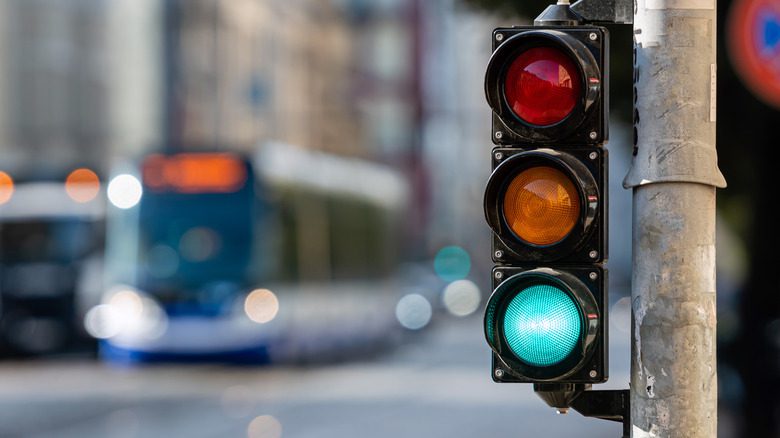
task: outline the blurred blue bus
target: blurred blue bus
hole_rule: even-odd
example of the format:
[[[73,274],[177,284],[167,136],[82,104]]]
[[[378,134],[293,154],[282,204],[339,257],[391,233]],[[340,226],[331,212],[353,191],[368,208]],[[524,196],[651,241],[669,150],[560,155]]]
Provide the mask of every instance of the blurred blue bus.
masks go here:
[[[111,205],[108,220],[106,255],[108,287],[102,302],[87,314],[85,324],[90,333],[101,339],[100,352],[104,358],[123,361],[198,360],[263,361],[267,359],[267,332],[259,331],[245,309],[246,301],[262,279],[256,236],[263,225],[261,207],[256,192],[257,182],[249,161],[238,155],[226,153],[182,153],[171,155],[155,154],[147,156],[135,172],[116,175],[109,184],[107,194]]]
[[[107,288],[101,303],[90,310],[84,319],[87,330],[100,340],[100,354],[105,359],[122,362],[181,361],[265,362],[305,355],[321,356],[356,345],[378,344],[377,339],[392,337],[389,329],[399,327],[394,312],[400,289],[383,281],[392,276],[400,261],[405,187],[402,177],[374,164],[332,157],[314,156],[285,146],[253,159],[236,154],[196,152],[151,155],[112,178],[107,189],[108,200],[106,256]]]

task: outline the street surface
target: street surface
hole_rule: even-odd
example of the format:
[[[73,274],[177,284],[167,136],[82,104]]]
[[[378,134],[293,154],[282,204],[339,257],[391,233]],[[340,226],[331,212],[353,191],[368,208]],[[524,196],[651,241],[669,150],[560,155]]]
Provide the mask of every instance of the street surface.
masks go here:
[[[558,416],[534,395],[530,385],[495,384],[490,380],[489,351],[482,336],[481,314],[462,319],[442,315],[433,321],[433,325],[420,333],[410,332],[401,344],[378,355],[349,362],[300,366],[235,367],[210,365],[185,365],[126,368],[100,364],[85,358],[0,363],[0,437],[103,437],[120,438],[143,437],[300,437],[323,438],[364,437],[554,437],[576,432],[581,437],[619,437],[622,429],[618,423],[585,418],[574,412]],[[611,326],[611,381],[602,388],[627,388],[629,351],[627,327],[616,330],[615,323]]]

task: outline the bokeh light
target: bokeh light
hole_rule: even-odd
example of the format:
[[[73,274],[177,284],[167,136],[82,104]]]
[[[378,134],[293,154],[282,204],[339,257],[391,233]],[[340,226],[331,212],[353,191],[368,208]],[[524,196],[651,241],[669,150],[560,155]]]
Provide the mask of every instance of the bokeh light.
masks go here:
[[[113,178],[108,185],[107,194],[110,203],[120,209],[128,209],[133,207],[139,203],[143,193],[143,189],[139,180],[132,175],[126,174],[122,174]]]
[[[120,322],[121,316],[115,308],[108,304],[99,304],[88,311],[85,316],[84,321],[84,327],[88,334],[97,339],[107,339],[118,335],[122,328]]]
[[[247,438],[280,438],[282,435],[282,425],[273,415],[261,415],[253,419],[248,426],[247,431]]]
[[[65,181],[65,190],[69,197],[76,202],[81,203],[89,202],[95,199],[99,193],[100,189],[100,182],[96,173],[89,169],[85,168],[80,168],[71,172],[67,177]]]
[[[432,315],[432,307],[430,303],[424,296],[417,294],[408,294],[400,299],[396,307],[396,316],[400,324],[404,327],[411,330],[418,330],[423,328],[430,322]]]
[[[464,279],[469,274],[471,267],[471,262],[470,257],[467,251],[461,247],[457,246],[448,246],[439,250],[434,259],[434,269],[437,275],[445,281],[449,282]]]
[[[442,297],[445,308],[452,314],[460,317],[467,316],[475,312],[479,307],[481,300],[481,292],[476,284],[469,280],[458,280],[449,284],[445,289]]]
[[[157,302],[144,294],[128,288],[117,288],[114,292],[109,292],[108,299],[89,310],[84,317],[84,327],[89,334],[98,339],[107,339],[122,335],[127,335],[149,339],[156,339],[164,334],[168,326],[167,314]]]
[[[108,302],[108,304],[120,310],[125,317],[132,318],[139,318],[143,312],[143,302],[141,297],[135,291],[129,290],[120,290],[112,295]]]
[[[244,311],[249,319],[257,323],[263,324],[272,321],[276,316],[279,310],[279,302],[275,294],[271,291],[267,289],[255,289],[246,298],[244,302]]]
[[[0,205],[7,203],[13,195],[14,189],[14,182],[10,175],[5,172],[0,171]]]

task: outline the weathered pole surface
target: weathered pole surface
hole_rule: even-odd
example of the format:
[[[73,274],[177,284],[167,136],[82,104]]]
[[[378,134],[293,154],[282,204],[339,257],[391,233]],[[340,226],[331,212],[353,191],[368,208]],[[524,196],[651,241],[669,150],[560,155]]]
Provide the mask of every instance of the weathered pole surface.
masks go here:
[[[716,302],[715,267],[715,189],[726,185],[718,169],[715,144],[716,112],[716,0],[637,0],[634,19],[635,47],[635,145],[633,165],[624,182],[624,187],[633,189],[633,235],[631,408],[632,437],[691,437],[712,438],[717,436]]]

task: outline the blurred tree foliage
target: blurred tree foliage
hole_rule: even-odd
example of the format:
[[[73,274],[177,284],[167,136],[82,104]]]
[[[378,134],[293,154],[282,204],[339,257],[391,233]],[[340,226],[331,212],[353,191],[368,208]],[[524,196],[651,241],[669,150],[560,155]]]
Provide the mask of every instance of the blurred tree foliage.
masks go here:
[[[631,123],[633,87],[633,41],[631,25],[609,25],[611,50],[610,91],[611,117],[627,123]],[[548,6],[556,2],[552,0],[461,0],[468,6],[498,15],[505,16],[509,21],[514,17],[518,22],[530,22]]]

